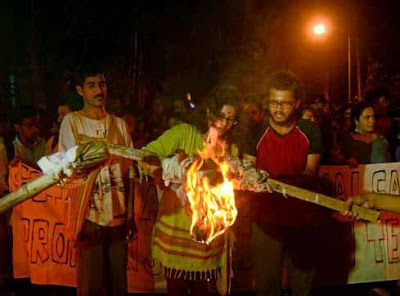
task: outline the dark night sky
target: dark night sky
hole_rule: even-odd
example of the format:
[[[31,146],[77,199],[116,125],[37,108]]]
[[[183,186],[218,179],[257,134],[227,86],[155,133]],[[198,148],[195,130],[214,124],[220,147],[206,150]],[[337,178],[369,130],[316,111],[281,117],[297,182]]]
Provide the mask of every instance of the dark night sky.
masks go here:
[[[368,0],[307,1],[261,0],[177,1],[109,1],[103,4],[99,1],[60,1],[18,0],[2,3],[0,23],[4,42],[1,50],[2,96],[6,96],[6,79],[8,72],[16,72],[20,82],[21,101],[33,100],[25,94],[37,91],[37,84],[42,90],[35,102],[61,96],[60,89],[67,70],[88,57],[100,57],[110,70],[116,86],[125,95],[135,60],[141,71],[141,80],[136,81],[151,91],[161,87],[165,96],[180,96],[189,91],[200,97],[218,83],[229,83],[237,85],[243,92],[262,92],[262,82],[272,70],[288,67],[298,72],[309,89],[316,88],[313,84],[321,84],[325,72],[329,72],[332,101],[341,101],[346,92],[346,44],[345,31],[350,30],[353,36],[359,36],[363,77],[367,70],[367,59],[385,62],[390,71],[398,72],[400,44],[397,40],[400,22],[395,2]],[[324,44],[314,44],[307,41],[303,28],[314,13],[323,13],[331,19],[336,30]],[[138,51],[135,59],[135,33],[138,41]],[[32,76],[39,77],[35,82],[30,81]],[[124,96],[117,91],[115,96]]]

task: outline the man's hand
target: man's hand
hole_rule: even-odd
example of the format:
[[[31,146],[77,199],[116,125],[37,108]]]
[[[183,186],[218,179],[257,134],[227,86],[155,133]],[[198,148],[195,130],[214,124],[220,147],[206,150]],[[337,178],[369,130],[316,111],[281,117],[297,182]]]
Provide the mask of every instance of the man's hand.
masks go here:
[[[343,222],[347,222],[356,220],[360,220],[359,214],[355,212],[352,211],[353,204],[354,205],[358,205],[367,208],[371,208],[373,207],[371,203],[368,199],[364,198],[360,196],[355,199],[352,197],[350,197],[346,200],[345,205],[346,203],[346,208],[344,212],[340,212],[338,215],[334,215],[334,216],[338,221]]]

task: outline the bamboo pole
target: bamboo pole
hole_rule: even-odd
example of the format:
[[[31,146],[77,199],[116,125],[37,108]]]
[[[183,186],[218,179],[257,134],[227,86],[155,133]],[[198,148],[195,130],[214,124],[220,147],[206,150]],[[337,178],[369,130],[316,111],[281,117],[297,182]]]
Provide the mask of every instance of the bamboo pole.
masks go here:
[[[42,175],[36,179],[25,184],[16,190],[5,196],[0,199],[0,214],[4,213],[11,208],[36,195],[48,188],[58,183],[60,181],[57,179],[55,179],[47,175]]]
[[[5,196],[0,199],[0,214],[5,212],[11,208],[28,199],[38,194],[48,188],[58,183],[60,180],[45,174],[25,184],[16,190]],[[76,150],[76,158],[71,165],[74,172],[89,171],[101,163],[108,159],[108,153],[106,145],[104,143],[90,142],[78,146]]]
[[[123,146],[110,143],[107,142],[107,139],[103,138],[97,138],[86,136],[88,135],[79,134],[78,139],[80,143],[86,143],[94,141],[95,142],[101,142],[105,143],[110,154],[111,154],[138,161],[140,161],[144,158],[148,156],[154,156],[154,154],[146,151]]]
[[[271,189],[277,192],[287,194],[290,196],[304,201],[313,203],[342,213],[349,210],[347,203],[339,199],[328,196],[323,194],[319,194],[312,191],[301,188],[268,178],[267,182]],[[140,150],[107,143],[106,143],[110,154],[114,154],[136,160],[140,160],[147,156],[153,156],[154,154]],[[353,203],[350,210],[359,218],[366,221],[375,222],[379,219],[380,213],[379,211],[374,210],[363,207]],[[382,210],[386,210],[384,202],[376,204],[381,207]],[[87,137],[79,138],[87,141],[94,139]],[[362,196],[356,196],[356,200],[362,199]]]
[[[340,212],[344,212],[349,209],[347,203],[338,199],[304,189],[272,179],[268,179],[267,182],[271,189],[277,192],[290,195],[290,196],[307,202],[311,202]],[[19,189],[0,199],[0,214],[23,201],[26,200],[58,182],[59,181],[46,175],[45,175],[25,184]],[[372,222],[376,222],[379,218],[380,212],[356,205],[363,200],[370,201],[374,200],[374,205],[379,209],[391,211],[397,209],[397,213],[400,210],[393,201],[395,197],[390,195],[385,195],[386,198],[381,201],[374,195],[352,197],[355,201],[350,210],[361,219]],[[141,160],[147,156],[152,156],[153,154],[145,151],[121,146],[113,144],[106,143],[109,153],[134,160]],[[390,198],[391,202],[388,208],[386,203]],[[91,149],[87,148],[84,153],[90,153]],[[89,145],[92,149],[96,148]]]
[[[267,182],[271,189],[275,191],[304,201],[313,203],[342,213],[348,210],[348,206],[347,203],[339,199],[335,198],[322,194],[317,193],[301,188],[291,185],[272,179],[268,179]],[[354,203],[351,207],[351,211],[355,214],[361,219],[371,222],[375,222],[379,219],[380,213],[379,211],[373,210],[360,206]],[[363,198],[363,196],[356,196],[352,197],[358,200]]]

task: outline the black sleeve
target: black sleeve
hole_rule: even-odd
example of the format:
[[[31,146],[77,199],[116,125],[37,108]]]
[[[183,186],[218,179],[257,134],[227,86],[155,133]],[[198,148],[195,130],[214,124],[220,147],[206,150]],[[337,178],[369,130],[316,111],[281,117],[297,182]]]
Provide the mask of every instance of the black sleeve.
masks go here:
[[[301,120],[297,123],[302,132],[306,135],[310,142],[309,154],[321,154],[322,152],[322,148],[321,131],[319,126],[310,121],[306,120]]]
[[[10,161],[14,158],[15,154],[15,150],[13,142],[8,142],[6,143],[5,144],[6,151],[7,153],[7,157],[8,161]]]
[[[350,142],[351,140],[350,135],[346,135],[341,141],[340,144],[341,154],[345,157],[343,158],[348,159],[350,154],[349,152],[350,150]]]
[[[243,137],[239,140],[242,144],[240,148],[240,149],[243,154],[247,154],[252,156],[256,156],[257,154],[257,145],[259,141],[264,133],[267,127],[263,124],[254,128],[250,133],[246,134],[242,134]]]

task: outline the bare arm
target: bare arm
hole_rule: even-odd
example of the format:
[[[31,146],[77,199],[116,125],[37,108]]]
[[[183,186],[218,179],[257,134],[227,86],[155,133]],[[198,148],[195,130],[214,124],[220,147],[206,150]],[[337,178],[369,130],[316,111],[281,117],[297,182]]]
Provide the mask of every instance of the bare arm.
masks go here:
[[[400,197],[396,195],[384,194],[378,194],[375,193],[371,194],[361,195],[355,196],[350,198],[350,204],[353,203],[357,205],[360,205],[367,208],[373,208],[394,213],[400,214]]]
[[[306,167],[303,173],[307,175],[316,176],[318,173],[319,166],[320,162],[321,156],[320,154],[309,154],[307,157],[307,162]]]

